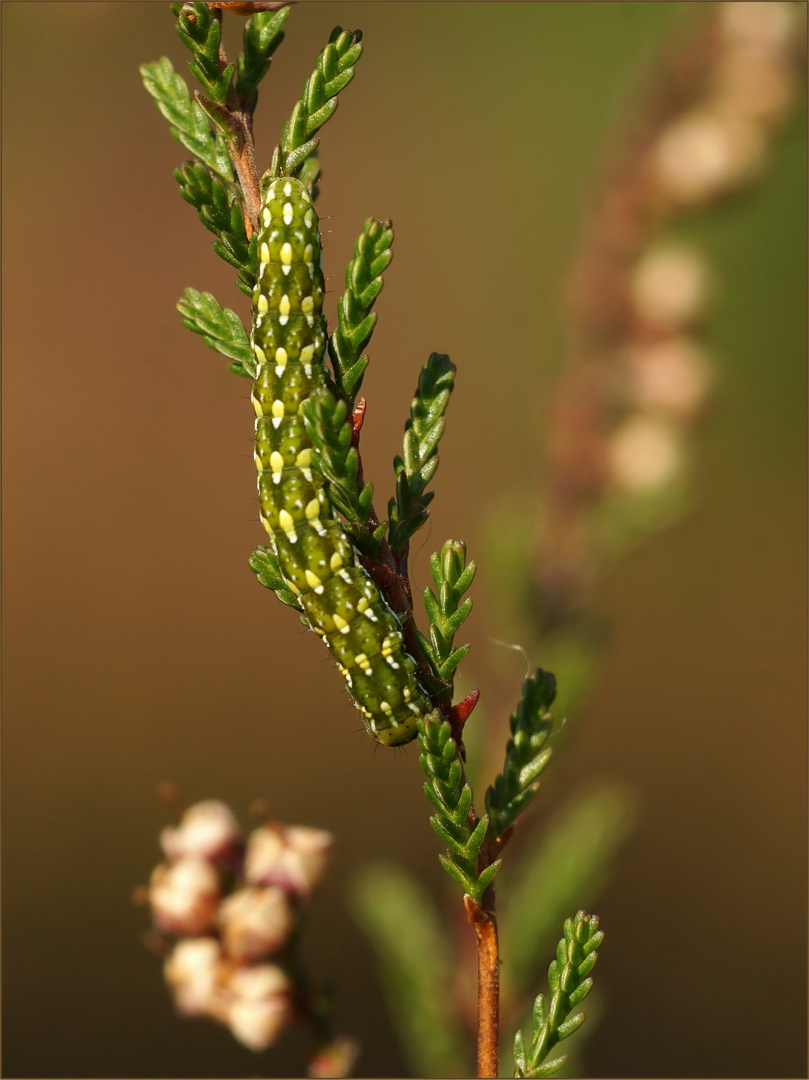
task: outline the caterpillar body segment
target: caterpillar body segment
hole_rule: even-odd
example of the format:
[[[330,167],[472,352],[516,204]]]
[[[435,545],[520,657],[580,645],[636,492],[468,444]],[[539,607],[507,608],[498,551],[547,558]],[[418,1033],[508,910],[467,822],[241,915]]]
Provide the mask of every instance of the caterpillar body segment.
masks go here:
[[[255,447],[261,520],[268,533],[287,587],[299,597],[307,623],[325,642],[338,665],[370,735],[385,746],[410,742],[417,734],[416,720],[431,710],[431,703],[416,677],[416,663],[405,650],[401,625],[356,557],[356,553],[327,498],[323,477],[312,467],[311,446],[302,415],[302,403],[326,385],[325,359],[327,332],[322,306],[324,289],[317,215],[307,189],[297,179],[282,177],[271,181],[262,200],[258,232],[259,274],[254,290],[251,344],[258,365],[251,395],[256,414]]]

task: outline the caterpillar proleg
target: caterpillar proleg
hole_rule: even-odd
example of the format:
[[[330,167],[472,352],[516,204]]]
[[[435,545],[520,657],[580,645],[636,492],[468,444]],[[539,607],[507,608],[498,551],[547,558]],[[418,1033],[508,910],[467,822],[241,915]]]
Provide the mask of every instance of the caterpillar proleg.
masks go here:
[[[410,742],[417,734],[416,720],[431,710],[430,700],[416,677],[416,663],[405,649],[401,624],[358,559],[350,541],[329,502],[323,477],[312,465],[311,447],[301,409],[310,396],[326,386],[326,322],[322,310],[324,288],[317,215],[306,187],[297,179],[282,177],[271,181],[262,200],[257,241],[260,268],[254,290],[251,346],[258,365],[251,395],[256,414],[255,447],[261,520],[268,533],[287,588],[299,597],[308,626],[325,641],[343,676],[370,735],[384,746]]]

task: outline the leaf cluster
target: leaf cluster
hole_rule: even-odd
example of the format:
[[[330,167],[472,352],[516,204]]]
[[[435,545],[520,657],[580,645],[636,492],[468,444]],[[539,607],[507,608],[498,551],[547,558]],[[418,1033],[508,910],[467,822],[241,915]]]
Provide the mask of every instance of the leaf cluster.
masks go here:
[[[500,837],[531,801],[539,790],[539,776],[552,755],[552,748],[543,748],[552,730],[552,718],[548,710],[556,695],[556,679],[551,673],[539,669],[524,682],[522,695],[516,711],[510,718],[511,737],[507,743],[503,769],[486,792],[486,807],[491,819],[492,838]]]
[[[219,132],[213,133],[210,128],[208,118],[197,100],[192,100],[186,81],[175,72],[170,60],[164,56],[158,61],[141,65],[140,71],[145,87],[154,99],[160,112],[170,124],[170,134],[191,152],[217,176],[228,184],[234,182],[234,174],[224,139]]]
[[[566,1063],[567,1055],[549,1061],[545,1060],[550,1051],[561,1041],[573,1033],[585,1020],[585,1013],[570,1014],[585,998],[594,984],[590,974],[597,960],[597,950],[604,938],[603,932],[598,929],[599,919],[580,910],[574,918],[565,920],[563,938],[559,941],[556,958],[549,967],[549,1004],[542,993],[535,1000],[533,1011],[533,1029],[528,1049],[521,1031],[517,1031],[514,1042],[515,1077],[549,1077]]]
[[[171,10],[177,19],[176,28],[181,40],[192,53],[193,59],[189,63],[190,70],[206,91],[210,102],[201,101],[204,107],[211,102],[221,105],[227,100],[236,70],[236,65],[232,63],[224,65],[220,60],[221,32],[221,16],[218,10],[211,8],[205,2],[171,3]]]
[[[269,71],[273,55],[284,38],[283,28],[290,11],[290,7],[283,7],[275,11],[262,11],[255,14],[246,22],[243,35],[243,51],[237,59],[237,94],[244,108],[251,113],[256,105],[259,84]]]
[[[315,153],[320,142],[315,133],[333,116],[338,104],[338,95],[354,78],[354,66],[362,54],[361,31],[344,31],[338,25],[331,33],[328,44],[320,53],[315,70],[306,82],[300,97],[283,129],[279,146],[275,150],[270,168],[264,179],[268,180],[281,175],[295,176],[305,161]]]
[[[284,579],[276,556],[270,548],[260,545],[250,556],[248,562],[251,569],[255,574],[260,584],[273,591],[281,602],[300,611],[304,610],[296,594],[289,590]]]
[[[466,564],[466,547],[461,541],[447,540],[440,554],[433,553],[429,561],[436,592],[427,586],[424,592],[424,602],[429,621],[429,638],[416,629],[419,646],[431,665],[437,681],[431,688],[442,705],[451,701],[455,671],[470,649],[468,643],[454,649],[453,643],[455,635],[471,611],[472,598],[460,599],[474,580],[477,565],[472,561]]]
[[[500,865],[500,859],[483,868],[479,867],[479,856],[488,828],[488,816],[476,820],[472,806],[472,790],[465,781],[463,766],[456,741],[453,737],[450,723],[442,717],[439,709],[418,720],[419,761],[428,779],[424,786],[425,793],[437,811],[430,819],[431,825],[440,838],[447,844],[448,854],[438,856],[448,874],[458,882],[467,894],[480,904],[486,889],[491,883]]]
[[[229,368],[232,372],[251,379],[255,377],[255,361],[244,325],[235,311],[223,307],[212,294],[199,292],[187,286],[182,299],[176,305],[186,328],[201,335],[204,341],[210,348],[231,359]]]
[[[338,323],[329,340],[329,350],[337,386],[350,405],[359,391],[369,358],[361,352],[368,345],[378,317],[371,310],[383,286],[382,274],[391,262],[394,233],[390,222],[368,218],[355,244],[353,256],[346,270],[346,288],[338,303]]]
[[[307,433],[312,443],[312,463],[314,468],[321,473],[328,483],[328,496],[331,503],[345,518],[347,531],[358,548],[371,558],[375,558],[386,527],[384,523],[373,530],[369,525],[369,511],[373,495],[373,486],[363,481],[359,469],[359,454],[353,440],[353,427],[348,414],[348,404],[341,398],[336,398],[325,389],[310,396],[303,404],[303,412]]]
[[[405,426],[403,455],[395,457],[396,493],[389,503],[390,543],[393,550],[406,554],[409,539],[426,521],[428,514],[427,508],[435,493],[425,491],[438,466],[437,446],[445,430],[444,416],[454,385],[456,367],[446,355],[433,352],[421,371],[416,393],[411,403],[410,417]]]

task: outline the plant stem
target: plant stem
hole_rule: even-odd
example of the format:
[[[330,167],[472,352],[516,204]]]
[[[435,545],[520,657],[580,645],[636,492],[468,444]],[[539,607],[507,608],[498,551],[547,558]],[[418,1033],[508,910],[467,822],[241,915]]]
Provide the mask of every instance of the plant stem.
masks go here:
[[[479,905],[468,895],[463,898],[468,920],[473,924],[477,937],[478,959],[478,1006],[477,1077],[482,1078],[494,1078],[498,1077],[499,1009],[499,957],[497,927],[494,903],[494,892],[491,887],[486,894],[486,907]]]

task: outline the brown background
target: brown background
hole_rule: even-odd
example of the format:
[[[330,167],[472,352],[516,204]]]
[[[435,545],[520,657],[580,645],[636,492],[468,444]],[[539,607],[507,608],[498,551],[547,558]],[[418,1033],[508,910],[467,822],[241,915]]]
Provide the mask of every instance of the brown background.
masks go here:
[[[172,304],[188,283],[245,309],[193,212],[180,200],[170,171],[184,156],[140,85],[137,64],[168,53],[179,68],[185,59],[166,4],[3,3],[4,449],[4,1074],[10,1077],[296,1075],[297,1041],[256,1059],[213,1025],[177,1021],[161,985],[157,962],[138,942],[146,917],[129,899],[158,857],[156,834],[166,819],[154,786],[171,776],[189,799],[223,797],[241,813],[261,794],[281,819],[332,828],[338,838],[333,873],[312,911],[309,946],[319,972],[336,980],[338,1022],[366,1042],[360,1075],[397,1075],[404,1067],[377,986],[373,960],[343,901],[356,868],[383,854],[400,859],[436,891],[443,887],[415,753],[373,752],[319,643],[253,581],[245,558],[263,535],[256,512],[248,386],[182,327]],[[609,936],[599,965],[603,1025],[587,1051],[591,1076],[805,1076],[806,727],[805,722],[805,118],[798,115],[778,146],[765,182],[697,227],[722,284],[710,335],[723,378],[718,402],[697,441],[699,501],[690,516],[622,563],[597,597],[613,637],[591,708],[546,781],[543,807],[556,807],[579,783],[614,777],[637,790],[644,818],[598,908]],[[560,294],[606,125],[641,64],[675,22],[699,15],[700,4],[305,3],[295,9],[258,113],[257,142],[263,160],[333,23],[364,28],[367,52],[323,142],[322,222],[331,316],[353,239],[367,214],[392,217],[398,234],[372,351],[366,447],[368,470],[384,493],[418,367],[433,348],[449,352],[460,367],[430,534],[417,560],[416,582],[424,583],[426,555],[448,536],[463,537],[478,557],[500,500],[531,500],[538,481],[544,405],[565,353]],[[510,636],[488,613],[496,584],[482,559],[470,640],[485,654],[485,633]],[[515,695],[524,670],[514,657]]]

